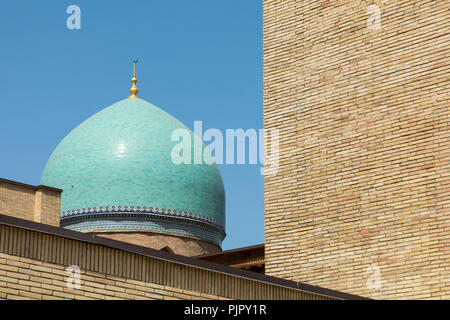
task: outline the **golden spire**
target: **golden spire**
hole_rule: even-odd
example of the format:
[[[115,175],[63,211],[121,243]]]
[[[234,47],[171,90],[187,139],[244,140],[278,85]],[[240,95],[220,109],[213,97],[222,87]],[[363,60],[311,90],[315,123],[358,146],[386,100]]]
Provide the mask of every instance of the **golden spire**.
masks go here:
[[[136,86],[137,81],[138,81],[136,77],[136,64],[138,61],[137,59],[133,61],[133,77],[131,80],[132,84],[133,82],[132,86],[129,91],[131,95],[130,94],[129,98],[137,98],[138,89]]]

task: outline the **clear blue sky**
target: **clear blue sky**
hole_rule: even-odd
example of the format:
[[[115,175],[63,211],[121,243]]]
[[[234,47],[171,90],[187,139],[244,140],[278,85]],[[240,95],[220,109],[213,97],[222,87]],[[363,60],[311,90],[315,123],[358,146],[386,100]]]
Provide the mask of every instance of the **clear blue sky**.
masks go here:
[[[32,1],[0,1],[0,46],[1,138],[0,177],[35,185],[39,184],[42,171],[53,149],[76,126],[98,111],[126,97],[129,89],[133,58],[139,57],[138,72],[140,97],[169,112],[192,129],[195,120],[203,120],[203,128],[234,129],[262,128],[262,0],[256,0],[134,0]],[[260,165],[220,165],[225,186],[227,199],[227,237],[223,244],[223,249],[247,246],[264,242],[264,227],[263,178],[259,173]],[[66,26],[67,17],[66,8],[74,3],[81,8],[81,30],[69,30]]]

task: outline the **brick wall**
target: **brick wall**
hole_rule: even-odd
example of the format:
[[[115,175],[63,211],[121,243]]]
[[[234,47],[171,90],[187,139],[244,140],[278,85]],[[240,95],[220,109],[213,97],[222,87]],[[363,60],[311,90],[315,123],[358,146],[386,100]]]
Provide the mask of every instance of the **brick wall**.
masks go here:
[[[24,219],[30,220],[34,220],[35,204],[35,189],[0,181],[0,214],[9,215]]]
[[[0,299],[248,299],[310,299],[314,300],[345,299],[351,298],[319,288],[310,288],[302,289],[301,285],[290,282],[287,286],[285,281],[242,270],[234,269],[205,261],[189,258],[91,235],[48,226],[28,223],[31,229],[13,226],[9,220],[5,224],[0,223]],[[68,269],[71,265],[80,269],[80,288],[71,287],[66,284],[73,274]],[[62,235],[71,235],[72,239]],[[86,240],[81,242],[77,237]]]
[[[81,300],[89,300],[102,299],[113,300],[118,299],[122,300],[161,299],[168,300],[191,299],[224,299],[223,297],[162,285],[99,273],[80,270],[80,288],[68,287],[67,282],[72,273],[67,271],[66,266],[42,262],[34,260],[0,253],[0,299],[17,300],[27,299],[52,300],[72,299]]]
[[[3,179],[0,179],[0,214],[12,216],[19,218],[56,226],[60,226],[60,206],[61,190],[56,189],[44,186],[37,186],[37,187]]]
[[[99,236],[101,236],[116,240],[130,243],[159,250],[164,248],[168,248],[170,252],[190,257],[221,252],[221,248],[214,244],[204,240],[199,240],[191,238],[179,236],[173,236],[168,234],[149,232],[112,232],[110,233],[95,233]]]
[[[337,1],[264,0],[264,128],[280,130],[280,168],[276,176],[265,176],[265,250],[266,274],[375,298],[450,298],[450,139],[449,128],[450,120],[448,67],[450,18],[448,1],[431,0],[409,1]],[[381,15],[380,29],[376,29],[376,15],[378,8]]]

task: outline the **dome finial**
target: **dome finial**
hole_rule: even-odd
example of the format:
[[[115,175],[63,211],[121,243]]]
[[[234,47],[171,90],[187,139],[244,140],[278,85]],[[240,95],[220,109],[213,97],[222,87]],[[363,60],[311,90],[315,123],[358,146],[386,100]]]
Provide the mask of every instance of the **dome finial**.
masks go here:
[[[131,80],[132,84],[133,82],[132,86],[129,91],[130,91],[131,95],[130,94],[129,98],[137,98],[138,89],[136,86],[137,81],[138,81],[136,77],[136,63],[138,62],[137,58],[136,60],[133,60],[133,77]]]

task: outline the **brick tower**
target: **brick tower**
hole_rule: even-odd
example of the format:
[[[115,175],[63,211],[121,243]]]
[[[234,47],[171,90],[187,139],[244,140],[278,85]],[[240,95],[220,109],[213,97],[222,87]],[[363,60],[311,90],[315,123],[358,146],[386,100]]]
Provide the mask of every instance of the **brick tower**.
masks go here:
[[[450,138],[449,127],[450,121],[448,64],[450,19],[448,2],[427,0],[413,1],[360,1],[264,0],[264,126],[268,129],[279,129],[280,165],[277,175],[265,176],[265,244],[266,274],[374,298],[393,299],[450,298]]]

